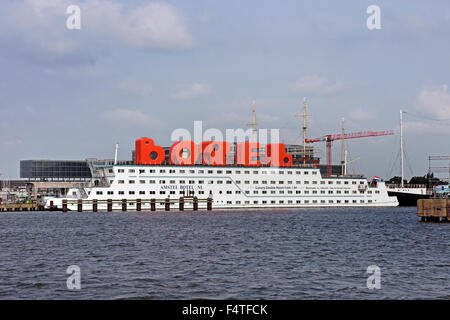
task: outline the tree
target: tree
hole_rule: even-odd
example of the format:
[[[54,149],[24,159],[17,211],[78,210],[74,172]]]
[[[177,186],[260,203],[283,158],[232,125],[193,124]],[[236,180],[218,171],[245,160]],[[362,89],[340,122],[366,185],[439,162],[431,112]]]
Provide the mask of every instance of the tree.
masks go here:
[[[409,184],[427,184],[429,180],[426,176],[415,176],[410,179]]]
[[[395,176],[393,177],[386,182],[389,184],[401,184],[401,177],[397,176]],[[404,179],[404,183],[407,183],[407,180]]]

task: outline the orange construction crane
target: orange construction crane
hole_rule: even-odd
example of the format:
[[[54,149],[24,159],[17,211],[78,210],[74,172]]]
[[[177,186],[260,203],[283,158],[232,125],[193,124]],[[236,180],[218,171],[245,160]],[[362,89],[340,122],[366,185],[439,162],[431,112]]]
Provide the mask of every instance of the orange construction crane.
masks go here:
[[[326,153],[327,169],[327,176],[331,176],[332,172],[332,161],[331,146],[331,142],[337,140],[358,138],[371,137],[379,136],[394,135],[394,130],[389,130],[387,131],[367,131],[352,133],[341,134],[327,135],[314,139],[306,139],[305,142],[308,143],[312,143],[317,142],[326,141],[327,155]]]

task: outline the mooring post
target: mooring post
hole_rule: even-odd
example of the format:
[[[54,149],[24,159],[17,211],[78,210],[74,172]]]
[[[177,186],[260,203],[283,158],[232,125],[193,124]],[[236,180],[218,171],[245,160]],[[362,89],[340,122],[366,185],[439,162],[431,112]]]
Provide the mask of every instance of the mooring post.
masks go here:
[[[98,210],[98,201],[97,199],[93,199],[93,212],[97,212]]]
[[[62,202],[62,212],[67,212],[67,199],[63,199]]]
[[[54,209],[54,202],[52,201],[50,201],[50,211],[53,211]]]
[[[83,210],[82,199],[78,199],[77,202],[77,208],[78,212],[82,212]]]
[[[208,197],[207,200],[207,210],[211,211],[212,209],[212,198]]]
[[[141,199],[137,199],[136,202],[136,211],[139,211],[137,212],[141,211]]]
[[[127,201],[126,199],[122,199],[122,211],[127,211]]]
[[[165,211],[170,211],[170,200],[171,199],[167,198],[165,200]]]
[[[193,197],[193,210],[196,211],[198,210],[198,199],[197,197]]]
[[[185,198],[181,197],[179,199],[179,209],[180,211],[184,211],[184,199]]]
[[[151,199],[151,211],[155,211],[156,209],[156,200],[155,199]]]
[[[110,212],[112,211],[112,199],[107,199],[107,211]]]

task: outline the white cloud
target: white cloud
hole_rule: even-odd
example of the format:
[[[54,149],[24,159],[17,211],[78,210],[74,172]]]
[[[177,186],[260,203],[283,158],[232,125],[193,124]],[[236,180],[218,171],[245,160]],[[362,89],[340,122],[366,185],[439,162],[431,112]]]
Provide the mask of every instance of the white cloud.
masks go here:
[[[345,83],[341,81],[333,82],[329,82],[328,78],[315,74],[313,75],[304,76],[300,78],[291,85],[291,90],[296,93],[304,95],[327,95],[336,93],[340,91],[346,87]]]
[[[150,84],[135,80],[136,79],[127,78],[129,79],[124,79],[118,82],[117,86],[120,89],[131,94],[134,94],[142,96],[147,96],[151,94],[152,92],[152,87]]]
[[[409,122],[404,122],[403,128],[406,133],[413,134],[450,134],[450,125],[446,124],[434,123],[429,123],[417,121],[411,121],[413,122],[407,121]]]
[[[26,0],[21,2],[14,2],[7,4],[0,14],[0,39],[7,41],[14,52],[31,59],[51,64],[64,63],[91,63],[115,46],[138,48],[149,50],[183,50],[193,46],[193,39],[188,30],[186,22],[181,13],[172,5],[161,2],[152,2],[130,8],[117,0],[91,0],[87,1],[73,0],[62,0],[58,1],[44,0]],[[67,30],[66,21],[69,16],[66,12],[66,8],[72,4],[78,5],[81,10],[81,30]]]
[[[417,100],[417,109],[430,116],[439,119],[450,119],[450,94],[448,91],[448,87],[446,84],[442,84],[441,86],[435,87],[424,88],[419,94]]]
[[[410,112],[406,111],[404,126],[405,131],[415,134],[421,134],[425,133],[432,134],[450,134],[450,93],[446,84],[441,84],[443,85],[423,88],[418,95],[415,102],[415,108],[414,112]]]
[[[370,111],[364,110],[360,108],[355,108],[357,109],[354,109],[349,112],[349,116],[351,119],[360,121],[367,120],[372,120],[376,118],[376,117],[372,111]]]
[[[200,83],[192,83],[194,84],[187,85],[182,88],[177,92],[171,95],[172,98],[176,100],[187,100],[197,98],[203,96],[208,95],[211,93],[211,89],[209,85]]]
[[[140,111],[128,109],[121,109],[120,108],[102,113],[100,115],[100,119],[115,122],[125,125],[150,126],[154,127],[159,125],[160,122],[156,119],[150,117],[146,114]]]

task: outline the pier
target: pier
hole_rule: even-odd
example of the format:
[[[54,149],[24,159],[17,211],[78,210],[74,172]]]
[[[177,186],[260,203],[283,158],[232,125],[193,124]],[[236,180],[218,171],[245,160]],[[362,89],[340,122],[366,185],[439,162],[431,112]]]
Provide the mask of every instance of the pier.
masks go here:
[[[0,212],[17,211],[36,211],[41,209],[41,208],[36,202],[33,202],[29,203],[0,203]]]
[[[418,216],[421,218],[421,221],[428,222],[450,222],[450,199],[419,199],[417,203]]]
[[[62,202],[62,211],[67,213],[69,205],[76,205],[76,211],[80,212],[87,211],[97,212],[100,211],[106,212],[119,211],[127,212],[128,210],[133,211],[157,211],[157,204],[164,207],[163,211],[169,211],[172,209],[182,211],[186,210],[186,203],[191,206],[193,211],[197,211],[199,208],[199,203],[206,203],[206,210],[212,210],[212,198],[200,199],[196,197],[181,197],[177,199],[172,198],[156,199],[132,199],[134,200],[126,199],[114,200],[110,199],[104,200],[65,199]],[[50,208],[50,210],[55,210],[55,208]]]

